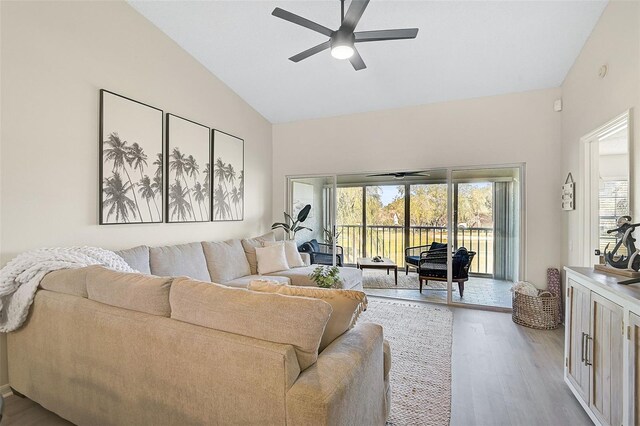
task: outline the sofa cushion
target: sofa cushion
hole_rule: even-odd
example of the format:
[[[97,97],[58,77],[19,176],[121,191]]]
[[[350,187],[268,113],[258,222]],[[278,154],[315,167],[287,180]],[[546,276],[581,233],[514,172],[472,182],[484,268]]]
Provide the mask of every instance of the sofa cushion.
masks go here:
[[[316,362],[318,355],[318,349],[324,329],[331,315],[332,309],[328,303],[318,299],[291,297],[275,294],[261,293],[193,280],[185,277],[175,278],[170,291],[171,318],[201,326],[277,343],[293,345],[302,371]]]
[[[151,274],[150,266],[149,253],[149,247],[144,245],[139,246],[128,249],[116,251],[115,253],[124,259],[127,264],[132,268],[142,273]]]
[[[332,342],[338,337],[354,326],[360,313],[366,309],[367,305],[367,298],[365,293],[360,291],[319,288],[289,286],[264,280],[255,280],[250,283],[248,290],[294,296],[315,298],[325,301],[331,305],[333,310],[330,318],[325,328],[319,348],[320,353]]]
[[[262,275],[277,271],[288,270],[289,268],[287,261],[283,242],[279,242],[271,246],[263,247],[257,247],[256,249],[257,264],[258,274]]]
[[[84,268],[63,269],[47,273],[40,282],[39,286],[46,290],[87,298],[88,296],[87,292],[86,279],[87,271],[90,267],[82,267]]]
[[[309,276],[318,265],[312,265],[303,267],[269,273],[270,276],[275,276],[286,277],[290,279],[291,285],[298,286],[303,286],[318,287]],[[339,275],[340,279],[336,286],[338,288],[356,290],[362,290],[362,271],[356,268],[346,267],[339,267],[340,273]]]
[[[245,254],[250,266],[250,270],[252,275],[257,274],[257,260],[255,251],[256,247],[263,247],[262,243],[266,241],[275,241],[275,236],[274,232],[270,232],[261,236],[248,239],[244,239],[241,241]]]
[[[277,241],[273,242],[269,241],[263,241],[263,247],[267,247],[273,245],[282,243],[284,246],[285,254],[289,268],[299,267],[306,266],[301,256],[297,246],[296,242],[291,240],[287,240],[283,241]]]
[[[160,277],[149,275],[116,271],[99,266],[87,267],[86,282],[88,299],[109,305],[150,314],[160,316],[169,317],[171,313],[169,301],[169,292],[173,278],[167,277]]]
[[[290,284],[290,279],[286,277],[275,276],[269,275],[259,275],[249,275],[242,277],[223,283],[226,286],[242,288],[247,288],[252,280],[268,280],[286,284]]]
[[[151,274],[159,276],[187,276],[196,279],[210,282],[210,278],[201,242],[187,244],[159,247],[151,247],[149,251]]]
[[[204,253],[211,281],[217,283],[223,283],[244,276],[250,275],[250,267],[248,262],[240,240],[235,239],[222,242],[202,242],[202,246]]]

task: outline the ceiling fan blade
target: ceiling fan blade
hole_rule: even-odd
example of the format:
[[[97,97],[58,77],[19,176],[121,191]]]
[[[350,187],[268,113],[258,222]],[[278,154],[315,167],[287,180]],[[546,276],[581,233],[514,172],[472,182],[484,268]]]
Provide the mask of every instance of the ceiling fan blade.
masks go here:
[[[317,32],[330,37],[334,32],[328,28],[300,16],[287,11],[277,7],[273,10],[272,15],[280,18],[295,24],[299,25]]]
[[[289,58],[292,62],[298,62],[309,57],[326,49],[330,48],[330,40],[327,41],[304,51]]]
[[[354,52],[352,56],[348,59],[356,71],[361,70],[366,68],[366,66],[358,51],[354,45]]]
[[[348,32],[353,32],[364,12],[370,0],[352,0],[341,25],[340,30]]]
[[[381,41],[388,40],[411,39],[417,38],[418,28],[407,28],[405,29],[397,29],[383,30],[369,31],[355,32],[355,42],[360,42]]]

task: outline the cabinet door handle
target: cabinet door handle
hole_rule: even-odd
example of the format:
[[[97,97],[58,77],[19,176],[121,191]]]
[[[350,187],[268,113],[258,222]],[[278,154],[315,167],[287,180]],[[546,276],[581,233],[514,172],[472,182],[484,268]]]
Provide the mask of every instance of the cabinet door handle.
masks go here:
[[[581,362],[584,363],[585,363],[585,345],[586,339],[585,339],[587,335],[586,333],[582,332],[581,345]]]
[[[593,338],[587,334],[586,337],[586,345],[585,356],[585,365],[588,366],[592,366],[592,362],[589,359],[589,355],[591,351],[588,349],[590,348],[589,343],[590,340],[593,341]]]

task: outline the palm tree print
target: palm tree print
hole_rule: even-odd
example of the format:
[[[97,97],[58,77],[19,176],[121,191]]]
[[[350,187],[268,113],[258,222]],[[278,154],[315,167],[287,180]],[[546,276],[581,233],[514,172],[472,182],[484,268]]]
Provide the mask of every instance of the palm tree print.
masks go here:
[[[164,197],[162,188],[154,185],[156,175],[162,182],[164,166],[162,150],[163,144],[163,111],[153,107],[105,90],[100,90],[100,136],[99,143],[101,159],[100,175],[99,210],[100,224],[137,223],[157,223],[163,221],[163,203]]]
[[[185,188],[183,188],[179,179],[176,179],[174,184],[170,185],[169,194],[169,208],[171,216],[176,218],[180,221],[187,221],[187,218],[192,216],[192,208],[190,203],[186,201],[186,196],[189,195],[189,191]]]
[[[213,134],[214,146],[213,178],[211,183],[213,187],[213,220],[219,221],[230,220],[242,220],[244,213],[244,141],[229,134],[215,130]]]
[[[116,222],[122,222],[126,223],[130,222],[129,217],[130,211],[135,220],[136,216],[135,203],[126,194],[133,189],[129,183],[123,183],[119,173],[114,171],[111,178],[105,178],[103,182],[103,192],[105,196],[103,203],[104,208],[108,208],[107,215],[107,220],[115,213]]]

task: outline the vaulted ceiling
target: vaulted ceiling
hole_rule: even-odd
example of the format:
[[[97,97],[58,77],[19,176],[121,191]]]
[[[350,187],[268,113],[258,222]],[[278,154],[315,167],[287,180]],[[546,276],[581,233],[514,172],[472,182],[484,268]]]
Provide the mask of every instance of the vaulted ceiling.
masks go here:
[[[333,29],[340,25],[340,1],[129,1],[132,6],[174,40],[272,123],[277,123],[524,91],[560,86],[606,5],[606,1],[408,1],[372,0],[357,27],[357,31],[411,27],[419,27],[417,39],[358,44],[358,49],[368,68],[355,72],[348,61],[334,59],[327,50],[298,63],[289,62],[288,57],[327,40],[325,36],[271,16],[274,7],[280,7]]]

